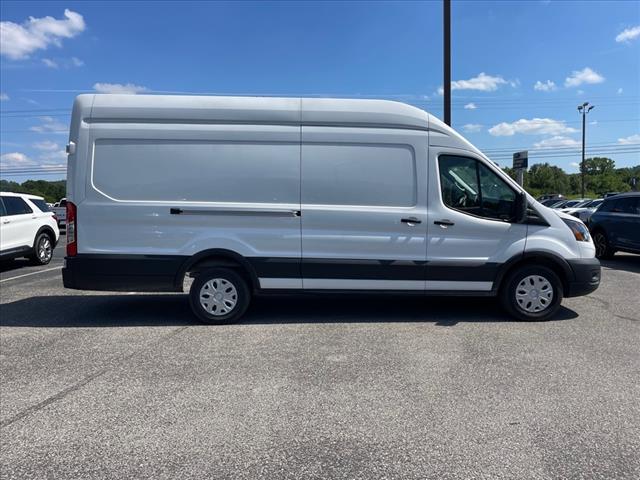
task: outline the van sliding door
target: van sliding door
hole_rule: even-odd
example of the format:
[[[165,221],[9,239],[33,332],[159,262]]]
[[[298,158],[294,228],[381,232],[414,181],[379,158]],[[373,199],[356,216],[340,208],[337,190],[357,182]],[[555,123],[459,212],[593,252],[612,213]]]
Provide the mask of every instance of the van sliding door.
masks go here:
[[[302,265],[303,289],[424,290],[426,251],[426,169],[427,137],[426,132],[387,129],[304,126],[302,130],[302,190],[301,194],[302,226]]]

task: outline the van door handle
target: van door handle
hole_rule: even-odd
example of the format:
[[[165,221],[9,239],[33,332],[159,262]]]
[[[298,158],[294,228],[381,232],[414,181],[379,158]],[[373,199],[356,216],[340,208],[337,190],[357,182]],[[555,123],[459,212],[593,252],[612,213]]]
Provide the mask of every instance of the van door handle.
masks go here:
[[[422,223],[420,222],[422,221],[415,217],[411,217],[407,218],[403,218],[402,217],[401,222],[407,224],[408,226],[412,226]]]
[[[449,227],[449,226],[453,226],[456,224],[455,223],[449,220],[445,219],[441,220],[434,221],[434,224],[440,226],[440,227],[445,229]]]

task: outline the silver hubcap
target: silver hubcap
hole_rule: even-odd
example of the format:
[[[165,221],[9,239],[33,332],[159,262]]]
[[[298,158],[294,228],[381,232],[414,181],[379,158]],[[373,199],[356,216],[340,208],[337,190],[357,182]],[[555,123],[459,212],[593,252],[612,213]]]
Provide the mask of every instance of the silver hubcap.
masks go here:
[[[40,260],[45,261],[49,260],[52,254],[52,247],[51,243],[49,239],[45,237],[39,242],[38,249],[38,256]]]
[[[550,306],[552,302],[554,293],[551,283],[544,277],[537,275],[530,275],[521,280],[516,289],[516,300],[520,308],[528,312],[541,312]]]
[[[216,316],[221,316],[229,313],[236,307],[238,296],[237,291],[234,285],[226,279],[220,278],[214,278],[205,283],[202,287],[199,295],[200,303],[207,313]]]

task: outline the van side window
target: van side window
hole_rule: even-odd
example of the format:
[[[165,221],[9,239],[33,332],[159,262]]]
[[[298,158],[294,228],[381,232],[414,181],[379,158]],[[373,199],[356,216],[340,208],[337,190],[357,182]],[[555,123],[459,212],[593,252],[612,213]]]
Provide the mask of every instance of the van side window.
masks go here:
[[[412,148],[399,145],[360,145],[304,144],[302,151],[302,202],[308,204],[364,206],[414,206],[417,200],[417,190],[415,156]]]
[[[505,221],[509,221],[515,216],[515,208],[516,192],[488,167],[476,159],[465,157],[444,155],[439,158],[440,181],[443,202],[449,207],[462,212],[481,217]]]
[[[19,197],[9,196],[4,196],[3,200],[6,210],[6,215],[10,216],[15,215],[28,214],[34,212],[26,203],[23,199]]]

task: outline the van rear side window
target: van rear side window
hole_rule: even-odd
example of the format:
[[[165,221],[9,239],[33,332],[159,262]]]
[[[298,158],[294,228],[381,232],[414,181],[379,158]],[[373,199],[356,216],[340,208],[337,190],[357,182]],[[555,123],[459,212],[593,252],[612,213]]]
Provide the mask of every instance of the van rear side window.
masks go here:
[[[92,177],[94,187],[104,194],[116,200],[143,201],[184,201],[207,202],[271,203],[299,203],[300,144],[250,143],[230,143],[150,140],[125,140],[105,139],[96,141]]]
[[[369,206],[412,206],[416,204],[416,169],[413,149],[409,146],[383,145],[332,145],[304,144],[302,150],[302,203],[309,204]]]

